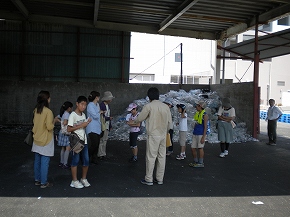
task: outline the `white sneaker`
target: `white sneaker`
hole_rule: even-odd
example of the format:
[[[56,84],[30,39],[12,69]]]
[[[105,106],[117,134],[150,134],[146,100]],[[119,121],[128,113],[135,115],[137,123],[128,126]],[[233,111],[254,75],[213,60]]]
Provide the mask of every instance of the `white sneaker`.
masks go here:
[[[86,180],[88,179],[81,179],[80,181],[83,186],[87,187],[91,186],[90,183]]]
[[[227,156],[229,152],[227,151],[229,150],[225,150],[224,153],[225,156]]]
[[[219,156],[219,157],[224,158],[225,157],[225,153],[223,151]]]
[[[79,189],[84,187],[84,185],[77,180],[76,181],[72,181],[70,185],[70,187],[77,188]]]

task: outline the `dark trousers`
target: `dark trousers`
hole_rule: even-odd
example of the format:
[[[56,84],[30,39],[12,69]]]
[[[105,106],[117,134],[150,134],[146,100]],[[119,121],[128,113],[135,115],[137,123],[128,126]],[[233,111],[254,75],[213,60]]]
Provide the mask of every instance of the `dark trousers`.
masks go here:
[[[277,121],[275,120],[268,120],[268,124],[267,129],[268,131],[269,143],[276,143],[276,137]]]
[[[89,140],[88,139],[89,147],[89,155],[90,161],[96,161],[97,157],[98,150],[99,148],[100,140],[101,136],[95,133],[92,133],[92,132],[88,134]]]
[[[172,146],[170,146],[168,147],[168,151],[173,151],[173,129],[171,129],[169,130],[170,138]]]

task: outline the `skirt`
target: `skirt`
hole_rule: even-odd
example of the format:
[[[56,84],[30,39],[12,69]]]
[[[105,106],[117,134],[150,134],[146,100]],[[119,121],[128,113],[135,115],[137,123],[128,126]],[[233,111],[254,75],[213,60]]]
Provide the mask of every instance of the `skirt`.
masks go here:
[[[64,134],[60,132],[59,131],[58,142],[58,146],[65,147],[70,145],[69,142],[69,136]]]

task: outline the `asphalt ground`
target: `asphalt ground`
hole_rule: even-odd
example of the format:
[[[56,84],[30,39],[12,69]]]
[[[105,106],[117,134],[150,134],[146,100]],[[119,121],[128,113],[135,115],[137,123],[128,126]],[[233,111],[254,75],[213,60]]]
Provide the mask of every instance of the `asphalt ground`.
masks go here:
[[[284,216],[290,216],[290,139],[289,134],[290,124],[278,123],[278,135],[277,146],[269,146],[265,144],[267,141],[265,121],[261,121],[261,132],[258,142],[251,142],[231,144],[227,158],[219,158],[219,144],[211,144],[207,143],[205,149],[205,168],[192,168],[187,165],[193,160],[190,151],[190,147],[186,146],[187,159],[178,162],[175,158],[180,148],[178,144],[174,144],[174,154],[167,158],[164,185],[145,186],[139,182],[145,176],[145,141],[139,141],[139,161],[134,164],[127,162],[131,155],[128,142],[116,141],[109,141],[107,147],[108,161],[102,161],[97,165],[89,166],[88,179],[92,186],[87,188],[75,189],[69,186],[71,179],[70,170],[65,170],[58,167],[60,148],[56,146],[55,155],[51,160],[49,171],[49,181],[53,182],[53,187],[44,189],[34,186],[33,165],[34,156],[29,147],[22,142],[26,134],[12,133],[0,133],[1,138],[0,143],[1,147],[0,156],[1,169],[0,180],[0,216],[153,216]],[[79,167],[79,177],[80,178],[81,167]],[[263,204],[253,204],[261,201]]]

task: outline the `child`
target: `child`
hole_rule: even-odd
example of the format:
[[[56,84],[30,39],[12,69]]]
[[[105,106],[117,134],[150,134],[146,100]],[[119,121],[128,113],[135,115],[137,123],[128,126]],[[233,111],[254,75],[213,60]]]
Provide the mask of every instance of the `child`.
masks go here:
[[[63,168],[64,169],[68,169],[71,167],[67,164],[68,160],[70,148],[69,139],[69,134],[67,131],[67,127],[68,121],[70,114],[72,111],[73,105],[71,102],[67,101],[61,106],[60,110],[61,126],[61,130],[59,131],[58,142],[58,146],[62,147],[61,149],[60,158],[60,162],[59,166]]]
[[[90,185],[86,178],[88,170],[89,162],[87,139],[85,131],[86,126],[91,122],[91,119],[86,119],[86,115],[82,112],[86,109],[87,103],[87,98],[84,96],[79,96],[76,103],[76,107],[75,111],[71,113],[69,117],[67,131],[70,132],[75,132],[79,137],[85,141],[85,145],[83,149],[80,153],[73,153],[72,158],[71,169],[72,177],[72,181],[70,185],[71,187],[78,188],[89,187]],[[77,176],[77,166],[79,162],[80,157],[81,157],[81,161],[83,165],[82,168],[82,177],[79,183]]]
[[[191,147],[194,160],[194,162],[189,164],[189,166],[196,167],[204,167],[204,161],[203,163],[204,156],[204,152],[203,147],[204,149],[206,135],[208,131],[209,127],[209,120],[208,116],[205,111],[206,103],[203,101],[199,101],[196,105],[196,109],[197,111],[194,116],[194,120],[196,123],[193,132],[192,143]],[[196,149],[200,150],[199,151],[199,158],[198,158]]]
[[[133,155],[132,158],[129,159],[129,162],[137,162],[137,156],[138,152],[137,141],[138,136],[140,133],[140,127],[141,123],[135,124],[129,124],[128,122],[131,120],[135,120],[139,114],[139,112],[137,112],[137,105],[134,103],[130,103],[127,109],[128,112],[129,110],[130,114],[127,115],[126,118],[127,123],[130,127],[129,141],[130,147],[132,150]]]
[[[176,158],[178,160],[184,160],[186,157],[185,151],[186,147],[185,145],[186,145],[187,126],[187,114],[185,108],[187,107],[183,104],[177,104],[177,106],[179,114],[178,119],[178,123],[175,125],[179,125],[179,141],[181,148],[180,155],[177,155]]]

